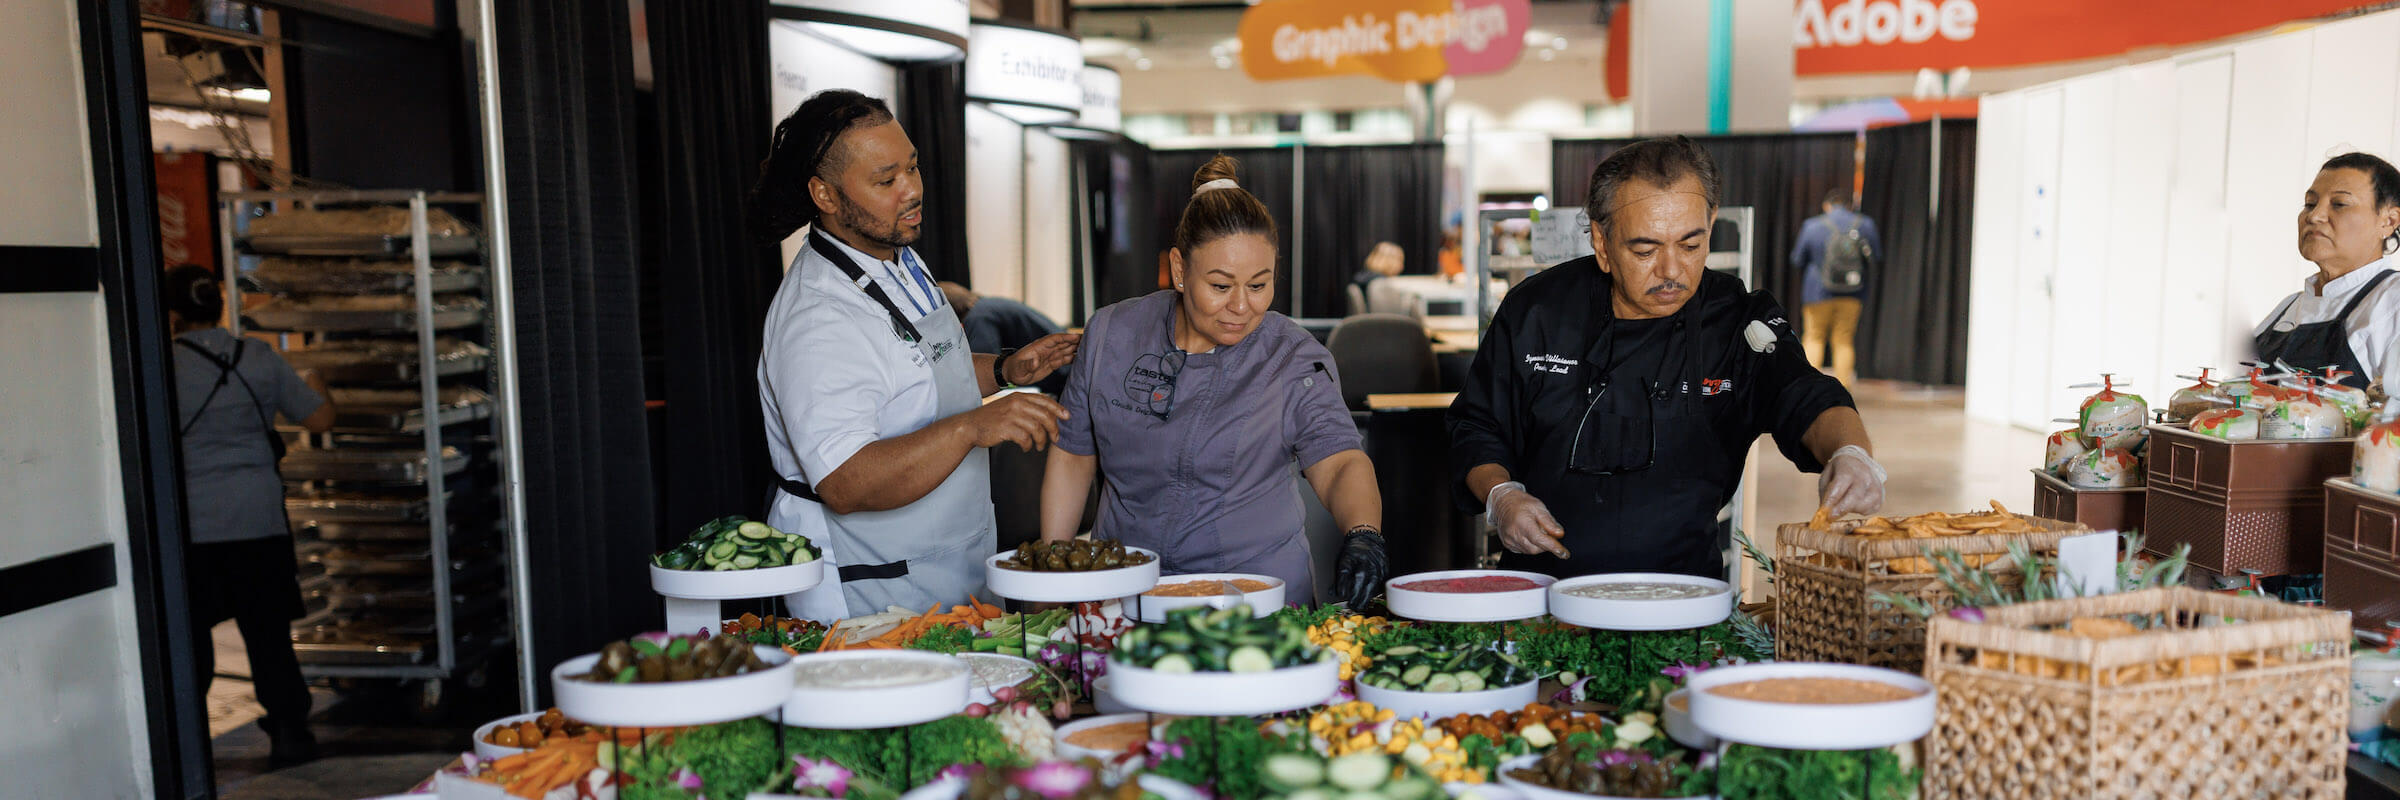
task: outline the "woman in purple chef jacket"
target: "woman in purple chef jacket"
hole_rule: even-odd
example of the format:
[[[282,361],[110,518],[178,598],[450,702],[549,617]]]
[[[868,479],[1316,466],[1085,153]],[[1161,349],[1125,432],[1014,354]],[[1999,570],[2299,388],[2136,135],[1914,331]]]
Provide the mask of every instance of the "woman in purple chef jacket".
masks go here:
[[[1092,317],[1062,401],[1070,412],[1049,455],[1042,496],[1042,536],[1047,541],[1073,538],[1095,474],[1106,474],[1095,537],[1159,551],[1165,574],[1233,572],[1268,575],[1285,581],[1287,602],[1313,603],[1315,586],[1294,469],[1303,475],[1346,534],[1331,598],[1360,607],[1378,591],[1387,573],[1377,480],[1337,383],[1330,352],[1290,319],[1270,310],[1276,283],[1276,224],[1263,204],[1235,181],[1236,161],[1219,155],[1195,174],[1193,195],[1176,228],[1168,260],[1175,288],[1111,305]]]

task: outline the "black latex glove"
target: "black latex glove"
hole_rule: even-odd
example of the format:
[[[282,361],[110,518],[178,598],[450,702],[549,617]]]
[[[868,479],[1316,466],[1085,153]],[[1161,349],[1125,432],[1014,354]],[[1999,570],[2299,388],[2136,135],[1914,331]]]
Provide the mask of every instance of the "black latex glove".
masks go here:
[[[1332,588],[1338,599],[1344,600],[1352,611],[1362,610],[1375,597],[1388,576],[1388,562],[1385,550],[1385,539],[1379,532],[1369,529],[1347,535],[1338,560],[1337,578]]]

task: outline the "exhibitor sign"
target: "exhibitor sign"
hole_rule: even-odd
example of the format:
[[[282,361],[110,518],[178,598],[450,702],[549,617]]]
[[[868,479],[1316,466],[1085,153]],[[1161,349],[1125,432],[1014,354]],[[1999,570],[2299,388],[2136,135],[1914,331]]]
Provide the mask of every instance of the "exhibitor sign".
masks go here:
[[[2137,49],[2195,44],[2377,4],[2377,0],[1929,0],[1797,0],[1793,19],[1796,75],[1909,72],[1924,68],[1938,69],[2003,67],[2082,60],[2118,55]]]
[[[1472,75],[1501,71],[1512,65],[1521,51],[1530,13],[1528,0],[1268,0],[1245,11],[1238,28],[1243,69],[1251,78],[1263,81],[1364,74],[1402,82],[1433,81],[1445,75]]]

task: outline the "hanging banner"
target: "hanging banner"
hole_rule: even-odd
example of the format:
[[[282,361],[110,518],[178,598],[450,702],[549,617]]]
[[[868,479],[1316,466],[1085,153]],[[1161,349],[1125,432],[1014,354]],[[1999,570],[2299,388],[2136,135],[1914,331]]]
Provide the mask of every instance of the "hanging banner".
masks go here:
[[[1083,102],[1076,126],[1112,132],[1121,130],[1122,114],[1121,109],[1122,77],[1115,69],[1104,66],[1086,64],[1081,75]]]
[[[1920,69],[1989,68],[2072,61],[2118,55],[2137,49],[2195,44],[2383,3],[2372,0],[2111,0],[1797,0],[1794,15],[1795,73],[1802,76],[1834,74],[1912,72]]]
[[[1065,32],[993,21],[977,21],[970,27],[970,46],[964,68],[965,93],[969,100],[988,104],[1021,124],[1053,124],[1073,121],[1081,114],[1085,102],[1084,63],[1079,39]]]
[[[1245,11],[1238,27],[1242,67],[1249,77],[1262,81],[1364,74],[1402,82],[1429,82],[1443,77],[1482,74],[1504,70],[1514,63],[1521,51],[1530,16],[1529,0],[1268,0]]]

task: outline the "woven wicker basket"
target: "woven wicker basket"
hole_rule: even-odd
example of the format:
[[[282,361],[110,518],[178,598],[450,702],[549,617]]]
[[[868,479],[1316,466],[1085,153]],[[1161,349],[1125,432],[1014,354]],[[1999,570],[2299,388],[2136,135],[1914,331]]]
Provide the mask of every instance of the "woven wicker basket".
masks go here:
[[[1927,673],[1939,696],[1936,727],[1925,740],[1926,800],[2182,798],[2341,798],[2344,794],[2350,629],[2348,614],[2178,587],[2096,597],[2047,601],[1990,609],[1981,624],[1937,616],[1930,624]],[[2171,621],[2172,625],[2108,639],[2079,638],[2046,629],[2082,618],[2124,618],[2130,614]]]
[[[1908,612],[1873,599],[1878,593],[1916,597],[1941,610],[1953,605],[1952,594],[1925,563],[1924,553],[1936,549],[1954,549],[1971,562],[1999,558],[2013,541],[2024,540],[2036,554],[2055,554],[2060,538],[2092,532],[2084,526],[2055,520],[2028,518],[2036,532],[1960,536],[1931,539],[1872,539],[1848,534],[1864,521],[1836,521],[1826,530],[1814,530],[1804,524],[1782,524],[1777,532],[1777,656],[1780,660],[1854,663],[1919,673],[1925,652],[1925,621]],[[2012,564],[1993,564],[1990,569],[2002,575],[2022,575]]]

